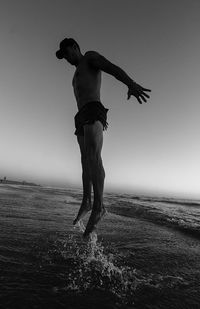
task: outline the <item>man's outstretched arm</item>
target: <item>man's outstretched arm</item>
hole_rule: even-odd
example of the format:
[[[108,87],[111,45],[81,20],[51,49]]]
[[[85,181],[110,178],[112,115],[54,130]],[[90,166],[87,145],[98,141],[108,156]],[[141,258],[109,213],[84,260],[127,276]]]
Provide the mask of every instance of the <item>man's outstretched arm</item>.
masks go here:
[[[121,68],[115,65],[109,61],[104,57],[97,53],[92,51],[88,53],[89,58],[89,62],[95,69],[104,71],[105,72],[113,76],[120,81],[126,85],[127,85],[128,89],[128,95],[127,99],[128,99],[132,96],[131,95],[135,96],[140,104],[142,104],[142,101],[147,102],[147,98],[149,98],[149,95],[145,93],[152,91],[149,89],[144,88],[131,79]]]

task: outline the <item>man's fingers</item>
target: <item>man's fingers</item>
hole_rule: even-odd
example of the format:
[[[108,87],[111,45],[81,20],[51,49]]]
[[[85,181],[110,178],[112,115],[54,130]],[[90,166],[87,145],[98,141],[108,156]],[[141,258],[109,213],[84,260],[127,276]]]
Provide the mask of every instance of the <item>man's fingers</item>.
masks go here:
[[[142,90],[145,91],[152,92],[150,91],[152,90],[148,89],[142,87]]]
[[[142,95],[148,98],[150,98],[150,96],[144,92],[143,91]]]
[[[145,103],[147,102],[146,98],[142,95],[140,95],[140,96]]]
[[[136,97],[139,103],[142,104],[142,102],[139,96]]]
[[[136,97],[137,101],[141,104],[144,102],[147,103],[147,98],[150,98],[150,96],[143,91],[151,91],[150,89],[146,89],[142,87],[137,87],[139,88],[134,90],[136,91],[131,91],[130,88],[127,94],[127,100],[129,100],[131,96],[132,95]]]
[[[131,96],[131,92],[129,88],[127,95],[127,100],[129,100]]]

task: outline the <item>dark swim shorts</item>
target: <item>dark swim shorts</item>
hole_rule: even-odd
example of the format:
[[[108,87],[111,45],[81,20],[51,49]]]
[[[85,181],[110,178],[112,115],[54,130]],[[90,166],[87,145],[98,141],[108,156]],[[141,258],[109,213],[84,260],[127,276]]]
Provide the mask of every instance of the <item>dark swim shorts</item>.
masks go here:
[[[98,120],[102,123],[103,127],[103,130],[107,129],[108,125],[107,120],[107,113],[109,109],[105,108],[101,102],[97,101],[93,101],[89,102],[82,107],[75,116],[74,118],[75,122],[75,126],[76,130],[74,134],[84,136],[84,125],[87,124],[92,124],[96,121]]]

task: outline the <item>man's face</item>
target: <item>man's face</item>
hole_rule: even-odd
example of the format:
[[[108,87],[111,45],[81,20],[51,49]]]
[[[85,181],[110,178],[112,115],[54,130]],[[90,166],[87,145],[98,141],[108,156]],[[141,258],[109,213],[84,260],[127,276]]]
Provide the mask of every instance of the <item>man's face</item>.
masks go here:
[[[64,57],[70,64],[75,65],[77,64],[78,57],[77,56],[77,51],[78,53],[76,46],[75,45],[71,46],[65,47],[63,51]]]

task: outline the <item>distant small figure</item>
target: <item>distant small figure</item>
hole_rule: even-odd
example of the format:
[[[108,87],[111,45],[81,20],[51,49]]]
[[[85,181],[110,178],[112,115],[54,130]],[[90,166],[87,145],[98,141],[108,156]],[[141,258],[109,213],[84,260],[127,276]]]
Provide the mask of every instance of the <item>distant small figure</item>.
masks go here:
[[[4,177],[4,181],[6,181],[7,177],[5,175]]]
[[[106,212],[103,202],[103,194],[105,174],[102,162],[101,153],[103,142],[103,130],[107,129],[107,115],[108,109],[103,106],[100,98],[101,76],[101,70],[113,76],[128,87],[127,99],[134,95],[139,103],[147,102],[149,95],[145,92],[149,92],[152,90],[144,88],[131,79],[123,70],[109,61],[105,57],[94,51],[88,51],[83,55],[77,42],[71,38],[65,38],[60,44],[60,48],[56,53],[56,58],[67,60],[70,64],[75,66],[76,68],[72,83],[74,90],[75,97],[77,102],[78,112],[75,116],[75,124],[77,140],[80,147],[82,168],[83,196],[82,202],[77,216],[73,224],[77,224],[91,209],[92,211],[84,233],[84,237],[89,236],[95,229],[98,223]],[[93,205],[91,205],[91,188],[93,185],[94,198]]]

